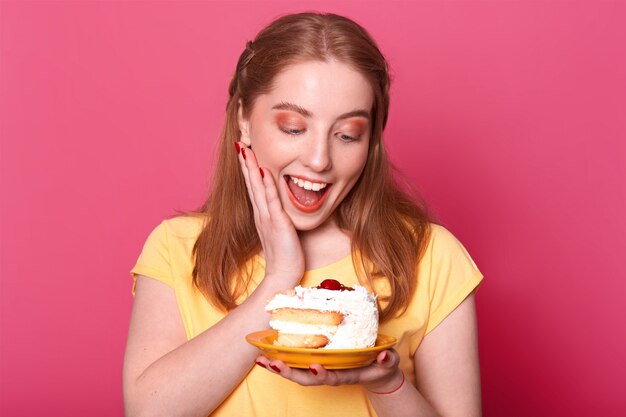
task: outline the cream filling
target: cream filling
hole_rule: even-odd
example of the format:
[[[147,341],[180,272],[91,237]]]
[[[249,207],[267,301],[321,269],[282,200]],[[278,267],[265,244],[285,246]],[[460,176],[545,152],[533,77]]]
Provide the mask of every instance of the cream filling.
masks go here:
[[[331,339],[333,335],[337,332],[337,326],[318,325],[284,321],[280,320],[271,320],[269,324],[274,329],[282,333],[291,334],[302,334],[323,335]]]

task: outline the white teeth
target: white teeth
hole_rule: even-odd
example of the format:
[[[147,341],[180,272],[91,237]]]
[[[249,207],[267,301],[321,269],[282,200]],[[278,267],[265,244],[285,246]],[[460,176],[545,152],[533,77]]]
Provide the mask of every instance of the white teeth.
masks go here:
[[[295,184],[296,184],[300,187],[305,189],[308,190],[318,191],[325,188],[327,185],[327,183],[317,183],[300,179],[292,176],[290,176],[291,181]]]

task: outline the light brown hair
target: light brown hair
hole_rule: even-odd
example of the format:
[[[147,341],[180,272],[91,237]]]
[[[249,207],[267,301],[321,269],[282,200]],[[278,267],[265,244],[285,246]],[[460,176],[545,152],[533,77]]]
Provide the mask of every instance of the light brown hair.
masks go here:
[[[236,308],[236,300],[247,287],[251,275],[245,264],[262,249],[255,227],[252,208],[233,144],[241,136],[236,119],[240,101],[245,115],[251,110],[257,97],[270,91],[276,75],[289,65],[313,60],[322,61],[333,59],[350,66],[362,73],[371,85],[374,95],[370,143],[366,165],[359,180],[334,213],[338,226],[351,234],[353,261],[361,282],[371,285],[375,278],[385,276],[392,290],[381,311],[381,322],[404,311],[415,290],[418,262],[427,242],[429,233],[429,219],[423,204],[418,204],[397,185],[381,139],[388,115],[390,82],[387,63],[374,41],[364,29],[350,19],[332,14],[302,13],[281,17],[262,30],[253,41],[249,42],[240,57],[230,85],[225,124],[221,135],[216,168],[209,197],[200,211],[206,215],[206,223],[193,248],[195,263],[193,271],[194,283],[213,304],[226,310]]]

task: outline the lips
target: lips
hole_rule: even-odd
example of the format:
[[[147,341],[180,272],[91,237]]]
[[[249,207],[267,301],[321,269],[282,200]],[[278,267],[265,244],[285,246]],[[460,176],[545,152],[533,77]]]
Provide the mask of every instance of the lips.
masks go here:
[[[284,178],[286,182],[289,198],[293,205],[299,210],[306,213],[311,213],[317,211],[323,204],[327,196],[332,184],[294,176],[285,176]]]

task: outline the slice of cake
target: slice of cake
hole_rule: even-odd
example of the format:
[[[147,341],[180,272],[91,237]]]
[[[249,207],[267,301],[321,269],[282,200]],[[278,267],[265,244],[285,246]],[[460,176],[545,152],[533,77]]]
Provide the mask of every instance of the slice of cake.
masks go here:
[[[267,304],[265,310],[271,313],[270,327],[278,331],[278,336],[274,343],[276,345],[294,347],[334,349],[354,349],[374,346],[378,331],[378,313],[375,296],[371,294],[362,286],[346,287],[332,279],[326,279],[318,287],[306,288],[299,286],[292,290],[276,294]]]

